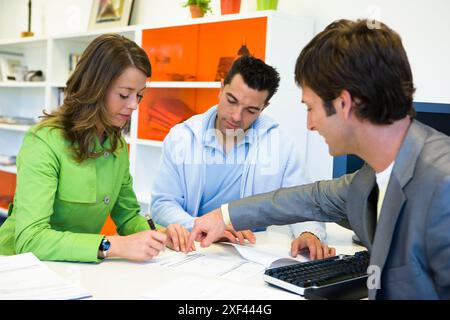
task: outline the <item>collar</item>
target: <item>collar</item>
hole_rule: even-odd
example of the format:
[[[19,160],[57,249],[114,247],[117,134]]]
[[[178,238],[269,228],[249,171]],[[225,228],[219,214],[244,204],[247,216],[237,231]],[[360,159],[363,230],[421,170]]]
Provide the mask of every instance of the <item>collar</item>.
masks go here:
[[[221,143],[218,140],[215,127],[215,123],[217,116],[217,112],[214,112],[209,118],[205,130],[204,141],[204,145],[208,147],[219,149],[223,147]],[[247,131],[243,139],[239,141],[237,145],[238,147],[244,144],[251,144],[253,139],[254,133],[254,122],[251,127]]]
[[[94,152],[97,153],[102,153],[102,152],[111,150],[111,141],[108,135],[102,145],[100,142],[100,140],[97,136],[95,139]],[[120,145],[120,141],[124,142],[123,139],[119,138],[118,145],[118,146],[114,152],[111,153],[116,157],[118,156],[118,153],[121,148]]]
[[[398,179],[400,184],[402,188],[409,182],[413,175],[417,160],[420,154],[426,139],[427,135],[426,128],[425,130],[424,126],[415,120],[412,120],[404,140],[401,146],[398,154],[395,160],[395,164],[392,172],[393,172]]]

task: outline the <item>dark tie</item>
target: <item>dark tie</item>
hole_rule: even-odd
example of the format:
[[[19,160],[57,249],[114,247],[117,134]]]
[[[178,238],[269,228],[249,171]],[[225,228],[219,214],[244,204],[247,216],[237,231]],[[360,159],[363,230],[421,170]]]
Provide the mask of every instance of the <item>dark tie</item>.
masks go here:
[[[374,187],[369,195],[368,200],[367,217],[367,221],[369,233],[371,233],[369,236],[369,240],[373,243],[377,222],[377,206],[379,191],[377,184],[375,184]]]

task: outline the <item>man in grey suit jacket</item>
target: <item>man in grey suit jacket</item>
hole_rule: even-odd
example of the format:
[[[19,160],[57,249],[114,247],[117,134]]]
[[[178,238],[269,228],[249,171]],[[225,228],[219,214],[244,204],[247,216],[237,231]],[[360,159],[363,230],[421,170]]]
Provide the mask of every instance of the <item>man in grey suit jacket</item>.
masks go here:
[[[284,189],[239,200],[223,206],[196,220],[190,241],[199,240],[206,247],[225,227],[225,223],[230,221],[236,230],[271,225],[277,225],[309,220],[347,222],[371,253],[368,286],[370,299],[450,299],[450,138],[414,120],[413,96],[414,90],[410,66],[399,35],[378,21],[375,29],[372,22],[341,20],[333,23],[320,33],[302,50],[296,65],[296,80],[302,89],[303,100],[308,110],[308,128],[319,132],[326,140],[331,155],[356,154],[367,163],[357,172],[338,179]],[[292,253],[296,255],[298,248],[292,247]]]

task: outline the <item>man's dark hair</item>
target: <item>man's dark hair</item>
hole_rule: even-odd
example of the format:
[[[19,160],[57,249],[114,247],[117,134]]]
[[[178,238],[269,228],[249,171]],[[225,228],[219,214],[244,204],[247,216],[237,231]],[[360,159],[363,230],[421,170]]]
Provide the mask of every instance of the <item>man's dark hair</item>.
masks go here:
[[[295,71],[295,79],[298,85],[310,87],[324,102],[324,106],[328,116],[336,112],[331,102],[345,89],[352,95],[356,116],[361,119],[366,119],[375,124],[390,124],[409,115],[414,118],[415,114],[413,106],[413,95],[415,91],[410,65],[399,35],[381,22],[364,20],[353,21],[347,20],[339,20],[332,23],[323,31],[314,37],[302,51],[297,60]]]
[[[265,102],[268,103],[271,98],[276,92],[278,88],[280,80],[279,73],[271,66],[267,65],[264,61],[249,55],[244,55],[235,61],[224,79],[224,85],[230,84],[233,78],[236,74],[240,74],[247,85],[252,89],[260,91],[268,90],[268,95]]]

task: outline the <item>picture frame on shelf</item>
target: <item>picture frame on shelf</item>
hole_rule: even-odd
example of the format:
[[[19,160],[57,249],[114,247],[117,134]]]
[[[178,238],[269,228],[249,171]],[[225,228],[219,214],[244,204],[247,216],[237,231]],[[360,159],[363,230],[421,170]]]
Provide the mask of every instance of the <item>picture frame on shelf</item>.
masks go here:
[[[127,26],[129,24],[134,1],[132,0],[93,0],[92,5],[89,22],[88,30],[93,30],[107,28]]]
[[[16,72],[25,68],[23,58],[23,56],[19,54],[0,52],[0,81],[7,82],[16,81]],[[22,77],[19,81],[23,81]]]
[[[70,53],[69,56],[69,75],[71,75],[75,69],[81,57],[81,54],[75,53]]]

